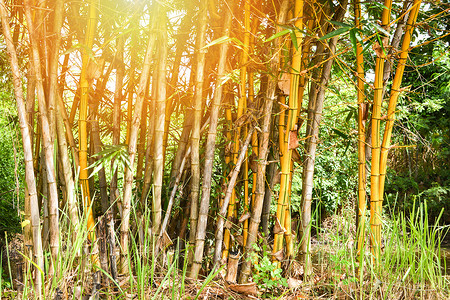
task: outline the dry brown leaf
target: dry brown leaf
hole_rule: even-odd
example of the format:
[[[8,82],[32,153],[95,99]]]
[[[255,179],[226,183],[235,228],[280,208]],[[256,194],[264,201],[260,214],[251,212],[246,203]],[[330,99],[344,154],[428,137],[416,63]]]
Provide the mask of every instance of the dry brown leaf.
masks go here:
[[[258,290],[255,282],[251,282],[253,283],[243,284],[232,284],[228,286],[229,289],[235,292],[247,295],[258,295]]]
[[[102,72],[104,64],[104,59],[100,58],[99,59],[91,60],[93,59],[89,60],[89,61],[87,69],[87,76],[89,81],[95,79],[99,79],[102,74]]]
[[[286,231],[281,225],[278,219],[279,218],[276,218],[274,227],[273,232],[274,234],[285,233]]]
[[[293,260],[290,265],[289,273],[292,277],[299,278],[303,275],[304,275],[304,268],[302,264],[300,262]]]
[[[322,277],[318,275],[317,274],[314,278],[313,282],[315,283],[313,284],[318,284],[322,279]]]
[[[161,243],[162,249],[163,249],[171,245],[172,243],[172,241],[169,236],[167,232],[165,230],[161,238]]]
[[[283,73],[281,77],[278,81],[278,86],[284,95],[289,95],[290,91],[291,74],[287,73]]]
[[[298,135],[297,130],[291,130],[289,134],[289,150],[297,148],[299,145]]]
[[[282,249],[277,252],[272,254],[272,256],[276,258],[278,261],[282,261],[284,258],[284,256],[283,249]]]
[[[297,150],[293,149],[292,154],[292,160],[297,163],[301,165],[302,164],[302,160],[301,156],[298,152]]]
[[[231,229],[232,225],[232,224],[233,223],[228,220],[226,220],[224,227],[228,229]]]
[[[281,170],[279,169],[277,169],[277,172],[275,174],[273,179],[272,180],[274,185],[279,184],[281,180]]]
[[[387,51],[388,43],[387,39],[385,38],[381,41],[383,42],[383,46],[382,48],[378,42],[375,42],[372,46],[372,47],[374,51],[377,56],[377,57],[381,58],[385,58],[386,56],[385,52]],[[383,49],[384,47],[384,51]]]
[[[238,251],[237,253],[234,254],[230,253],[229,255],[227,267],[227,271],[226,280],[229,282],[236,282],[240,255]]]
[[[249,166],[252,172],[255,173],[257,172],[258,161],[256,160],[258,159],[256,155],[254,154],[256,153],[252,153],[249,157],[248,159],[249,161]]]
[[[244,236],[240,235],[236,237],[236,241],[239,245],[243,247],[244,246],[243,241],[243,237]]]
[[[225,146],[225,156],[227,156],[231,155],[232,151],[232,148],[233,142],[232,141],[228,142]]]
[[[249,119],[250,119],[248,114],[244,114],[240,116],[234,123],[234,124],[236,127],[240,127],[247,123],[248,123]]]
[[[302,280],[293,278],[288,278],[287,282],[288,284],[289,289],[293,289],[294,290],[299,288],[303,282]]]

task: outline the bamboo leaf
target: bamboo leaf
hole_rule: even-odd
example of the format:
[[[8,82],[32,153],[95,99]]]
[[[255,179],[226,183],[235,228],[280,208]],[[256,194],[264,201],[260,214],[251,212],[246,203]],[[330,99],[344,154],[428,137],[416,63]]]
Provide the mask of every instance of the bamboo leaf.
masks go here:
[[[371,24],[380,32],[387,36],[388,37],[389,37],[392,35],[381,26],[376,23]]]
[[[94,169],[88,178],[90,178],[94,176],[96,174],[103,168],[103,164],[99,163]],[[94,166],[94,164],[89,167],[88,168],[90,168],[92,166]]]
[[[346,154],[348,149],[349,149],[350,143],[350,141],[348,141],[346,145],[346,147],[344,151],[344,155],[343,153],[344,156]]]
[[[340,35],[349,31],[351,29],[347,27],[342,27],[333,31],[318,39],[319,41],[327,39]]]
[[[298,46],[297,37],[294,31],[290,31],[290,35],[293,45],[294,46],[296,50],[298,50]]]
[[[30,224],[31,224],[30,220],[25,220],[21,223],[21,227],[23,228]]]
[[[352,28],[354,26],[346,23],[335,21],[331,21],[333,20],[329,21],[331,23],[337,26],[342,27]]]
[[[284,30],[279,32],[273,35],[265,40],[264,43],[271,41],[277,38],[287,34],[288,33],[292,32],[292,30],[290,29],[286,29]]]
[[[346,118],[346,122],[347,124],[353,115],[354,111],[352,109],[348,114]]]
[[[357,50],[357,41],[355,28],[354,28],[352,29],[351,29],[349,33],[350,39],[354,53],[356,56]]]
[[[200,49],[205,49],[210,47],[214,45],[220,44],[231,41],[234,39],[227,36],[223,36],[217,39],[212,41]]]
[[[363,53],[366,53],[369,48],[371,48],[371,47],[373,43],[373,42],[369,40],[363,48]]]
[[[338,135],[346,140],[349,139],[349,136],[343,132],[338,129],[334,128],[332,128],[332,131]]]

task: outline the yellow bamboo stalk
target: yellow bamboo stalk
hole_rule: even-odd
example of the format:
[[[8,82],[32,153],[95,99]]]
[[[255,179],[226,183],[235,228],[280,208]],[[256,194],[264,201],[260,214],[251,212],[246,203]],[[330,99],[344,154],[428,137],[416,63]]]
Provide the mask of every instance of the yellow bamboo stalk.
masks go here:
[[[249,96],[248,94],[249,99],[249,103],[254,103],[255,99],[254,98],[254,79],[253,72],[249,72],[248,77],[249,75]],[[258,157],[258,140],[257,133],[258,132],[254,131],[252,137],[251,146],[252,144],[252,152],[254,156],[254,157]],[[252,192],[251,205],[252,209],[254,206],[254,201],[256,194],[255,195],[256,185],[256,181],[257,173],[253,171],[252,178]],[[247,239],[244,239],[244,245],[246,245]],[[247,222],[248,224],[248,220],[246,220]]]
[[[247,100],[247,90],[246,86],[247,80],[247,65],[249,58],[249,53],[251,48],[250,43],[250,0],[246,0],[244,4],[244,47],[242,55],[241,64],[241,76],[240,89],[241,93],[240,96],[242,100],[243,104],[243,109],[246,110],[248,105]],[[248,160],[245,158],[243,171],[244,191],[244,214],[248,213],[249,203],[248,168]],[[245,220],[243,226],[243,242],[245,247],[248,234],[248,220]],[[247,124],[244,129],[244,136],[247,136],[248,130]],[[239,134],[237,139],[239,139]]]
[[[241,274],[238,282],[246,283],[251,274],[251,260],[248,259],[252,252],[252,248],[257,239],[258,228],[260,223],[264,200],[265,180],[269,140],[271,124],[273,103],[276,101],[276,89],[279,69],[280,59],[279,51],[276,50],[270,62],[269,69],[274,76],[268,76],[267,88],[265,91],[264,104],[262,110],[263,114],[262,118],[261,135],[260,140],[261,144],[259,145],[258,154],[257,177],[255,195],[255,205],[252,209],[252,214],[249,226],[249,233],[244,255],[245,255],[241,269]],[[284,24],[287,16],[289,4],[289,0],[283,0],[280,5],[277,21],[278,24]],[[281,31],[281,26],[276,28],[277,33]],[[279,46],[278,40],[275,40],[275,44]]]
[[[80,170],[79,179],[81,184],[81,188],[83,201],[84,211],[87,217],[87,225],[89,233],[89,237],[91,241],[95,241],[95,229],[94,231],[95,224],[91,204],[90,191],[89,193],[88,171],[87,132],[88,97],[89,95],[89,84],[87,76],[87,69],[90,59],[90,49],[92,49],[94,38],[97,19],[97,0],[91,0],[86,33],[85,48],[82,48],[82,66],[80,78],[80,84],[81,92],[79,106],[79,156]]]
[[[131,54],[130,63],[129,76],[127,88],[128,93],[127,98],[128,98],[127,105],[127,122],[126,131],[125,144],[129,144],[130,134],[132,125],[133,115],[132,117],[133,110],[134,90],[136,83],[135,75],[136,63],[137,58],[136,57],[137,52],[136,49],[136,45],[138,37],[137,35],[138,29],[138,25],[137,23],[139,18],[133,18],[132,25],[133,30],[131,34],[131,51],[130,49]]]
[[[421,4],[421,0],[414,0],[413,4],[406,26],[399,59],[391,90],[387,115],[387,120],[381,147],[380,170],[380,182],[379,186],[380,202],[380,206],[382,206],[383,200],[384,187],[386,175],[387,161],[388,153],[390,146],[392,131],[395,119],[395,111],[398,98],[401,91],[400,87],[402,82],[403,75],[408,55],[412,35],[419,10]]]
[[[380,131],[381,111],[383,84],[383,73],[386,56],[382,47],[382,45],[378,45],[377,55],[375,69],[374,92],[372,119],[372,151],[371,174],[371,201],[370,205],[371,215],[371,250],[374,258],[377,262],[380,256],[381,236],[381,199],[379,191],[380,183]],[[387,30],[388,30],[392,0],[385,0],[382,15],[382,27]],[[383,41],[387,38],[388,37],[384,37]]]
[[[358,198],[358,207],[357,226],[358,234],[357,255],[363,255],[363,252],[365,240],[365,223],[366,201],[366,194],[365,190],[366,186],[365,157],[365,126],[363,118],[365,105],[364,104],[365,99],[364,88],[364,73],[363,48],[358,39],[356,45],[357,82],[358,119]],[[361,17],[361,9],[360,0],[356,0],[354,5],[355,23],[356,28],[361,29],[360,19]]]
[[[225,163],[228,167],[232,159],[231,150],[232,149],[228,150],[231,142],[232,138],[231,129],[232,131],[232,115],[231,106],[232,104],[226,99],[230,99],[230,95],[227,90],[226,86],[229,84],[225,83],[224,99],[225,113],[224,115],[226,123],[226,131],[225,133],[227,144],[225,152]],[[225,185],[227,181],[227,171],[225,168],[224,172],[223,177],[224,175],[224,180],[223,184]],[[223,199],[224,195],[221,195],[219,203],[219,207],[221,207],[223,203]]]
[[[286,219],[290,219],[285,213],[289,214],[289,209],[285,206],[289,206],[289,183],[292,154],[292,150],[289,149],[289,142],[290,132],[294,127],[296,123],[298,115],[298,108],[302,103],[301,98],[299,94],[300,74],[302,63],[302,52],[303,34],[301,30],[303,29],[304,1],[302,0],[296,0],[294,10],[295,26],[300,29],[296,31],[296,36],[298,49],[293,48],[293,55],[291,65],[291,76],[289,98],[289,112],[287,118],[287,124],[283,139],[284,140],[283,151],[281,157],[281,175],[280,190],[277,208],[277,219],[282,227],[285,225]],[[276,234],[275,235],[273,251],[274,254],[280,251],[282,247],[284,233],[283,231]],[[276,260],[275,255],[273,260]]]
[[[245,0],[244,7],[244,29],[245,31],[244,36],[243,51],[241,59],[240,88],[240,95],[237,110],[237,120],[243,115],[246,105],[247,98],[246,95],[246,85],[247,71],[248,55],[250,47],[250,0]],[[234,136],[233,153],[232,155],[233,159],[233,164],[236,165],[240,143],[239,139],[241,132],[241,127],[236,127]],[[236,207],[236,191],[233,189],[232,195],[228,209],[227,217],[230,218],[237,214]],[[230,244],[230,234],[229,230],[225,230],[224,241],[225,248],[223,252],[222,258],[226,258],[228,255]],[[244,194],[244,207],[248,207],[248,181],[245,181],[245,176],[244,178],[244,190],[247,190],[247,198]],[[248,171],[248,167],[245,163],[244,167],[244,177],[247,170]],[[248,178],[248,172],[246,177]]]
[[[232,113],[231,108],[232,106],[233,96],[228,94],[229,102],[226,107],[225,115],[226,121],[228,125],[226,135],[227,141],[232,142],[232,132],[231,134],[232,126]],[[222,254],[222,259],[226,259],[228,257],[230,242],[229,244],[230,238],[230,233],[228,228],[225,228],[224,235],[224,244],[223,242],[224,248]],[[233,191],[227,213],[227,218],[231,218],[234,210],[234,202],[235,196]],[[225,158],[226,165],[230,164],[233,157],[233,150],[231,150],[234,146],[230,146],[230,150],[230,152],[227,152]],[[223,205],[224,195],[220,199],[220,208]],[[225,170],[224,178],[228,175]],[[229,206],[233,206],[232,210]],[[227,181],[225,178],[225,185]]]

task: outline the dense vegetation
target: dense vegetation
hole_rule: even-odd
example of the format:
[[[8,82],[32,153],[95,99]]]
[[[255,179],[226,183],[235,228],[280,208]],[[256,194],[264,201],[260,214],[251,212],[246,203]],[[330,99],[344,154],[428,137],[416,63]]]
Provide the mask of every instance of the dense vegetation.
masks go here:
[[[450,2],[442,1],[277,0],[257,2],[249,0],[145,1],[108,0],[68,1],[0,0],[1,31],[0,42],[0,225],[2,256],[0,297],[79,299],[83,296],[108,299],[211,298],[270,297],[303,298],[449,298],[445,253],[446,237],[450,222],[450,118]]]

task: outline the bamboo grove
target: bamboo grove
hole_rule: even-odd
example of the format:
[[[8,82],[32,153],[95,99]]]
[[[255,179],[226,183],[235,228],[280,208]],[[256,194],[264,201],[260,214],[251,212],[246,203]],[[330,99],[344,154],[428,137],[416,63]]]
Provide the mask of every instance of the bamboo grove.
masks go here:
[[[369,243],[375,264],[380,257],[382,233],[381,219],[386,171],[398,97],[403,92],[402,79],[421,2],[417,0],[397,2],[386,0],[377,6],[374,31],[364,30],[368,8],[358,0],[287,0],[255,2],[250,0],[150,1],[99,0],[79,1],[0,0],[2,43],[6,45],[14,87],[25,160],[26,197],[24,211],[24,255],[31,258],[35,293],[40,296],[45,278],[56,276],[62,246],[72,242],[61,239],[61,232],[71,229],[73,241],[82,225],[88,232],[87,250],[93,270],[104,269],[103,281],[133,274],[135,267],[130,259],[130,243],[140,244],[140,255],[162,257],[167,249],[177,246],[188,250],[189,277],[194,278],[225,265],[226,280],[245,283],[251,279],[253,270],[250,255],[262,236],[270,246],[273,261],[279,264],[300,259],[307,277],[313,273],[311,254],[311,214],[313,198],[315,159],[320,136],[320,126],[333,64],[341,61],[340,56],[353,51],[356,59],[347,69],[354,83],[357,112],[357,148],[359,169],[357,254],[361,255]],[[294,170],[302,175],[301,216],[291,215],[291,184]],[[367,82],[368,58],[375,60],[373,85]],[[145,236],[151,236],[153,246],[147,249],[142,242]],[[44,267],[43,256],[49,250],[51,265]],[[100,282],[102,273],[94,271],[94,282]],[[350,39],[349,47],[339,46],[340,40]],[[270,215],[270,204],[276,205],[276,214]],[[280,183],[279,192],[273,193],[274,185]]]

